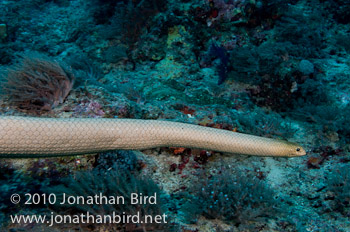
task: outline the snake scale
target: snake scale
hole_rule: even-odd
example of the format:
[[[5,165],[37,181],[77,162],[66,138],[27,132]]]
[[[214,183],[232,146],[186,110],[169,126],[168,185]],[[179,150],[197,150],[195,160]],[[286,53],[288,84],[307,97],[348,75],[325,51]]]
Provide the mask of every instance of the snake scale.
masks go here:
[[[305,150],[298,144],[286,141],[244,134],[230,131],[183,123],[157,120],[123,119],[91,118],[44,118],[9,116],[2,116],[0,119],[0,157],[15,158],[26,158],[56,156],[82,154],[112,150],[121,149],[137,150],[138,149],[146,149],[158,147],[182,147],[195,148],[222,152],[261,156],[270,156],[287,157],[302,156],[306,154]]]

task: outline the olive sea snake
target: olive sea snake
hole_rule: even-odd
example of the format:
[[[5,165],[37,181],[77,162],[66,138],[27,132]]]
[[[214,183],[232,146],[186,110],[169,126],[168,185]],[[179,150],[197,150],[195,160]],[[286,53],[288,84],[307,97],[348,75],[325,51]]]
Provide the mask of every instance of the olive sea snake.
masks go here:
[[[110,150],[123,149],[137,150],[158,147],[181,147],[196,148],[231,153],[261,156],[269,156],[288,157],[301,156],[306,154],[305,150],[298,144],[285,141],[250,135],[224,130],[183,123],[155,120],[87,118],[43,118],[8,116],[2,116],[0,119],[0,157],[17,158],[21,157],[25,158],[69,155],[90,153]]]

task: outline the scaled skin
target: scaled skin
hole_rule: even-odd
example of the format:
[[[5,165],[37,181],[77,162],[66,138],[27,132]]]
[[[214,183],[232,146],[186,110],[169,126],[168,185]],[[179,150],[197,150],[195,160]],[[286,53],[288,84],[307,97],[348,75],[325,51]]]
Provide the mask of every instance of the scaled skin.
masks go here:
[[[154,120],[123,119],[65,118],[44,118],[5,116],[0,118],[0,157],[17,158],[25,158],[59,156],[81,154],[121,149],[130,150],[146,149],[158,147],[182,147],[195,148],[223,152],[259,156],[292,157],[298,156],[302,156],[306,154],[305,150],[299,145],[295,143],[239,133],[230,131],[177,122]]]

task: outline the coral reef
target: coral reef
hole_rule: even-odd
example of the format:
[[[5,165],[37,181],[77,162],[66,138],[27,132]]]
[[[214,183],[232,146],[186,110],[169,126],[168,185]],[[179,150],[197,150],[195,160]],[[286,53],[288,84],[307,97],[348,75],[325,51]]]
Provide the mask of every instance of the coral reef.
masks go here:
[[[0,63],[1,87],[0,116],[33,114],[37,116],[127,118],[170,120],[189,123],[300,143],[306,148],[308,156],[290,159],[231,155],[196,149],[174,148],[161,148],[139,151],[118,151],[85,156],[26,160],[0,160],[1,216],[5,230],[46,230],[45,225],[33,224],[9,224],[10,213],[49,213],[43,205],[31,209],[11,204],[7,200],[13,192],[42,192],[44,185],[52,187],[52,191],[65,191],[76,195],[101,191],[110,194],[114,191],[133,191],[133,185],[147,192],[152,187],[166,197],[167,202],[154,209],[174,215],[178,231],[350,231],[349,216],[349,199],[350,125],[349,6],[348,0],[212,0],[205,1],[113,0],[7,0],[0,3]],[[156,229],[149,225],[74,225],[69,225],[50,229],[63,232],[72,229],[135,231]],[[115,205],[109,208],[99,205],[95,207],[51,207],[55,214],[67,210],[72,214],[84,210],[93,210],[104,213],[114,210],[136,211],[130,205],[117,209]]]

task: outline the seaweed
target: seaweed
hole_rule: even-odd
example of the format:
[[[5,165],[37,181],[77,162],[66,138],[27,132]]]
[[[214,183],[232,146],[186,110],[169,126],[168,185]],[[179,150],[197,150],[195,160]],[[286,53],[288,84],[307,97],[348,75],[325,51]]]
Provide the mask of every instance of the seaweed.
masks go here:
[[[77,172],[74,178],[73,176],[63,179],[60,185],[45,187],[44,191],[48,193],[54,193],[57,197],[57,203],[52,205],[48,205],[49,209],[56,213],[75,215],[83,213],[87,213],[96,217],[107,215],[140,215],[140,219],[144,219],[146,215],[152,215],[153,218],[158,215],[163,215],[162,223],[148,222],[143,221],[139,222],[112,223],[108,223],[97,224],[91,223],[76,225],[70,225],[74,228],[79,227],[85,231],[94,231],[98,228],[104,228],[110,231],[165,231],[171,230],[172,225],[166,216],[166,202],[167,196],[149,176],[143,176],[120,169],[116,165],[112,168],[108,169],[95,169],[91,171]],[[61,204],[64,198],[64,193],[67,199],[70,197],[84,196],[86,199],[90,196],[100,196],[98,199],[103,201],[107,198],[106,202],[90,204],[79,204],[81,203],[73,204]],[[154,204],[150,201],[142,203],[131,204],[132,194],[138,194],[140,200],[144,196],[153,196],[156,203]],[[113,195],[115,202],[109,201]]]
[[[261,222],[264,218],[273,217],[279,212],[278,202],[274,197],[273,190],[269,188],[265,182],[257,177],[238,170],[234,171],[223,167],[220,171],[213,175],[209,176],[201,176],[199,181],[188,189],[188,193],[183,193],[184,198],[187,198],[186,203],[183,204],[182,211],[186,211],[186,217],[194,219],[201,214],[208,219],[218,219],[223,220],[237,227],[241,225],[247,226],[248,224]]]
[[[67,66],[54,60],[39,54],[31,54],[23,58],[20,63],[7,70],[6,74],[2,76],[2,81],[1,94],[8,99],[9,104],[22,111],[38,113],[45,111],[50,111],[55,107],[62,103],[68,95],[73,86],[75,78],[73,74]]]
[[[21,203],[15,204],[10,201],[14,195],[18,195],[19,199],[26,199],[25,194],[40,194],[43,192],[39,191],[41,185],[47,184],[47,181],[33,179],[28,176],[23,175],[20,171],[2,165],[0,169],[0,227],[4,227],[9,221],[10,215],[14,215],[21,211],[26,210],[38,213],[43,210],[44,204],[34,204],[29,206],[25,205],[23,200]]]

